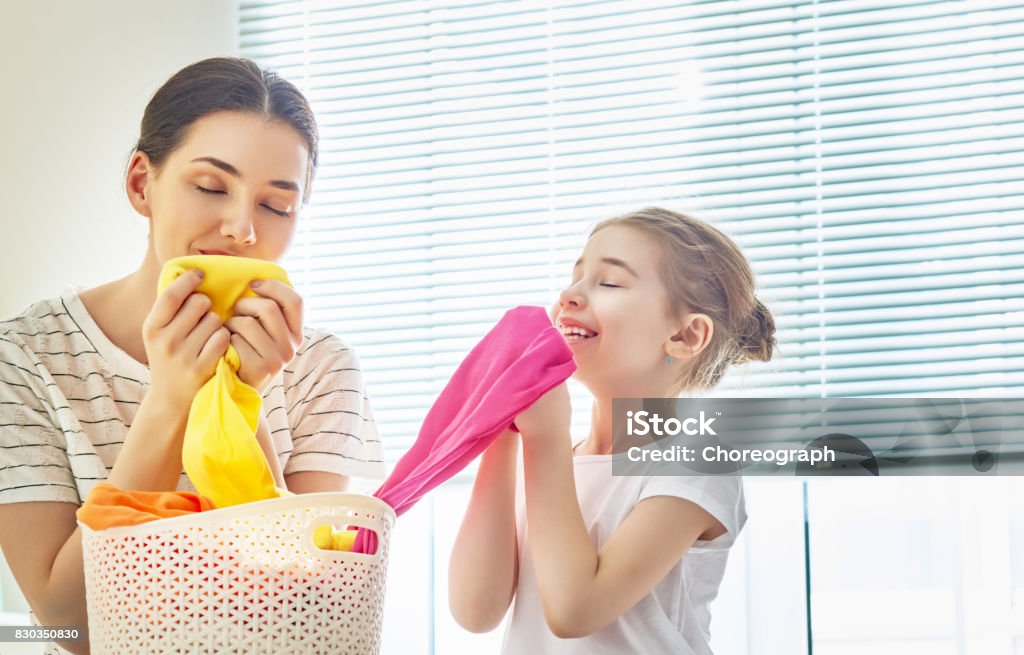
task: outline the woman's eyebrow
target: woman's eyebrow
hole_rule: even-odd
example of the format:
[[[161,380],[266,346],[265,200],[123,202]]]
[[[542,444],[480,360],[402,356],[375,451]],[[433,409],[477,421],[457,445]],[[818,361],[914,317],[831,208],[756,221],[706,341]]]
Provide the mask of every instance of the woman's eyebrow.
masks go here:
[[[605,264],[616,266],[622,268],[635,277],[639,278],[639,276],[634,269],[629,266],[626,262],[620,259],[612,257],[603,257],[600,261]],[[573,270],[575,271],[583,262],[582,256],[575,264]]]
[[[191,163],[200,162],[208,163],[239,179],[243,179],[241,173],[232,165],[222,160],[212,157],[207,156],[193,159]],[[293,182],[285,180],[273,180],[268,183],[274,187],[279,189],[298,192],[299,188],[297,184]]]

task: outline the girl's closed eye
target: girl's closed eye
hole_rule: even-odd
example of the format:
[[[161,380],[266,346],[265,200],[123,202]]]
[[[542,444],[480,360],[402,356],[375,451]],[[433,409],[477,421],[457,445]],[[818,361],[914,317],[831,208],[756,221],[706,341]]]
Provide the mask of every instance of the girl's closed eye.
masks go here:
[[[225,194],[226,192],[222,190],[213,189],[209,188],[196,184],[195,186],[196,190],[202,193],[209,194]]]
[[[599,286],[610,288],[621,288],[621,286],[619,285],[608,282],[601,282]]]

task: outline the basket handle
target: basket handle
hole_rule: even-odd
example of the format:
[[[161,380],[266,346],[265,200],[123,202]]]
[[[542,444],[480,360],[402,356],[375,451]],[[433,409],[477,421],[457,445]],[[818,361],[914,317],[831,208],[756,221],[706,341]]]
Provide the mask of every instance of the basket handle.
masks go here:
[[[337,516],[320,516],[312,519],[303,531],[302,540],[303,545],[310,554],[317,557],[346,561],[359,562],[370,565],[375,565],[381,561],[384,546],[379,529],[384,521],[369,519],[364,516],[351,516],[342,514]],[[315,529],[322,525],[329,525],[334,528],[351,527],[358,527],[372,531],[376,535],[377,547],[374,553],[370,554],[347,551],[338,551],[321,549],[314,543],[313,536]]]

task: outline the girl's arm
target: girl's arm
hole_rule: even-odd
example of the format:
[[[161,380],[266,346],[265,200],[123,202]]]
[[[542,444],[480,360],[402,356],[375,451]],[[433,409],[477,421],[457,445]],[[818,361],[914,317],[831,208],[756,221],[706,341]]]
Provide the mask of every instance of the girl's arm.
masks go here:
[[[672,497],[652,497],[639,502],[598,551],[585,527],[575,489],[569,431],[569,405],[567,389],[562,385],[543,397],[516,420],[522,432],[527,515],[529,523],[527,546],[530,550],[545,617],[552,632],[562,638],[582,637],[597,631],[620,616],[654,588],[702,534],[722,532],[721,524],[706,511],[690,501]]]
[[[453,548],[449,566],[449,605],[454,618],[464,628],[472,632],[486,632],[497,626],[506,613],[515,593],[518,577],[518,558],[515,509],[515,484],[518,437],[514,432],[506,431],[484,452],[467,510]]]

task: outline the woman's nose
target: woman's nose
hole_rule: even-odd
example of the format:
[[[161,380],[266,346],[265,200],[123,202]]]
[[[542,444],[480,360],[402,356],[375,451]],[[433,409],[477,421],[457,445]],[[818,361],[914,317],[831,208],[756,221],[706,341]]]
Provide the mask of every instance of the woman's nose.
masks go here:
[[[238,243],[246,245],[253,245],[256,241],[256,236],[254,226],[253,210],[243,207],[236,206],[229,209],[229,215],[225,216],[221,222],[221,235],[231,239]]]

